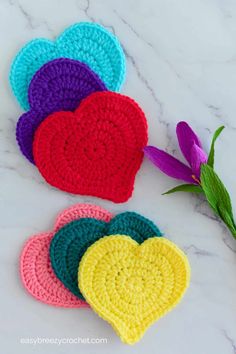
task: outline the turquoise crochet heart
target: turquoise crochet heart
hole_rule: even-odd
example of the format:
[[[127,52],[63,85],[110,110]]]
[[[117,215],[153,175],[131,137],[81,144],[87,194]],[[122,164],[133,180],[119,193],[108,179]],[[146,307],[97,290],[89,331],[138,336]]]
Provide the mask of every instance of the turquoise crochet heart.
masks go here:
[[[59,36],[55,42],[45,39],[36,39],[31,41],[22,48],[17,55],[12,64],[10,74],[10,83],[13,91],[16,97],[23,109],[29,110],[28,95],[28,88],[31,80],[38,69],[46,63],[54,59],[62,57],[78,60],[87,64],[100,78],[105,84],[108,89],[112,91],[119,91],[124,80],[126,69],[124,53],[117,38],[103,27],[93,23],[82,22],[68,28]]]
[[[126,212],[116,216],[108,223],[98,220],[90,218],[86,218],[73,221],[62,228],[54,235],[50,247],[50,256],[52,267],[56,275],[71,292],[83,300],[83,297],[78,288],[78,269],[79,263],[83,255],[89,246],[102,237],[106,235],[119,234],[128,235],[138,242],[141,243],[148,238],[156,236],[162,236],[161,232],[155,224],[139,214],[132,212]]]

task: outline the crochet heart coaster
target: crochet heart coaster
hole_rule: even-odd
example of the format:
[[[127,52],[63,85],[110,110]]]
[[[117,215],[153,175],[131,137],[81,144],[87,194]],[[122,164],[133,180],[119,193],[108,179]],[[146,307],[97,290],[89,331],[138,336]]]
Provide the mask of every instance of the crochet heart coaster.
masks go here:
[[[161,236],[161,233],[154,223],[140,215],[132,212],[127,212],[118,215],[111,219],[109,223],[94,219],[80,219],[66,225],[57,232],[53,238],[50,247],[50,256],[52,267],[56,275],[71,292],[80,298],[84,298],[78,289],[77,282],[78,265],[84,253],[90,245],[105,235],[115,234],[120,233],[128,235],[135,239],[136,241],[141,242],[150,237],[157,236]]]
[[[87,64],[92,70],[98,74],[109,90],[115,91],[119,91],[125,77],[125,58],[124,53],[117,38],[103,27],[97,24],[82,22],[68,28],[59,36],[55,42],[45,39],[34,39],[22,48],[15,58],[12,64],[10,74],[10,84],[15,95],[21,106],[26,110],[29,108],[28,99],[28,87],[33,76],[40,67],[51,60],[62,57],[78,60]]]
[[[56,306],[65,307],[87,307],[88,305],[70,292],[58,279],[55,275],[51,267],[49,256],[49,248],[51,240],[55,233],[57,231],[66,224],[74,220],[82,218],[95,218],[109,223],[113,215],[104,209],[94,205],[86,204],[78,204],[65,210],[59,214],[56,220],[53,232],[44,233],[33,236],[26,242],[22,251],[20,261],[20,272],[22,281],[25,287],[30,294],[37,299],[45,303]]]
[[[135,177],[143,158],[143,149],[147,142],[147,122],[143,112],[136,102],[126,96],[111,92],[106,91],[93,93],[83,101],[75,112],[58,112],[51,115],[42,122],[36,132],[33,147],[33,151],[35,162],[41,174],[49,184],[70,193],[96,196],[116,202],[126,202],[132,194]]]
[[[31,81],[29,88],[29,98],[30,110],[22,115],[17,123],[16,136],[18,143],[23,154],[30,162],[34,163],[32,149],[34,134],[41,121],[51,113],[63,110],[64,111],[74,111],[79,105],[82,99],[97,91],[104,91],[106,88],[103,82],[99,78],[87,65],[76,60],[61,58],[47,63],[38,70]]]
[[[189,284],[190,276],[190,268],[187,258],[182,251],[171,242],[164,238],[150,238],[140,245],[128,236],[118,235],[104,237],[92,245],[85,253],[80,263],[79,270],[79,287],[86,300],[97,314],[110,323],[124,343],[132,344],[140,340],[147,328],[174,307],[181,299]]]

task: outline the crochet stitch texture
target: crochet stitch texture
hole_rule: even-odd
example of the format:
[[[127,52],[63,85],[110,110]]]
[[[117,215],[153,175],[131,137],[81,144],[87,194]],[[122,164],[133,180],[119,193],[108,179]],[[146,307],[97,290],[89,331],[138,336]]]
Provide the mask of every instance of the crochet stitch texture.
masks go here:
[[[83,298],[77,286],[77,279],[78,267],[80,260],[87,249],[90,245],[105,235],[117,234],[118,233],[128,235],[137,241],[141,243],[147,238],[155,236],[161,236],[161,232],[153,222],[138,214],[133,212],[125,212],[116,216],[108,223],[94,219],[83,219],[77,220],[68,224],[59,230],[52,239],[50,247],[50,257],[53,270],[57,276],[70,291],[78,297]]]
[[[183,296],[189,284],[190,276],[190,268],[187,258],[179,248],[167,239],[154,237],[147,240],[140,245],[134,240],[127,236],[121,235],[115,235],[102,238],[89,247],[82,259],[79,266],[78,276],[79,287],[86,300],[97,314],[111,324],[123,342],[130,344],[136,343],[141,338],[148,327],[176,306]]]
[[[56,220],[54,228],[52,232],[38,234],[29,238],[25,244],[20,257],[20,273],[23,284],[26,289],[34,298],[47,304],[62,307],[72,307],[70,308],[89,307],[86,303],[71,293],[55,275],[52,269],[49,254],[49,249],[50,243],[55,233],[61,228],[72,221],[82,218],[94,218],[108,222],[112,219],[112,214],[99,206],[88,204],[78,204],[65,210],[59,214]]]
[[[68,28],[59,36],[55,42],[45,39],[34,39],[23,47],[16,56],[12,64],[10,74],[10,82],[13,92],[23,109],[28,110],[29,106],[27,93],[30,82],[36,72],[41,66],[50,61],[57,58],[71,58],[86,63],[100,78],[105,84],[108,89],[114,91],[119,91],[125,77],[126,68],[124,53],[117,38],[103,27],[94,23],[81,22],[77,24],[73,25]]]
[[[51,113],[59,111],[74,111],[79,105],[81,101],[92,93],[98,91],[103,91],[107,89],[104,84],[94,72],[85,64],[75,60],[70,59],[60,58],[45,64],[37,71],[32,80],[29,87],[29,98],[30,110],[22,115],[18,121],[16,131],[16,137],[21,150],[23,154],[30,162],[34,163],[32,148],[35,131],[43,120]]]
[[[91,195],[114,201],[118,203],[127,201],[132,194],[136,174],[142,162],[143,156],[143,149],[147,142],[147,123],[144,113],[135,101],[128,97],[114,92],[105,91],[103,92],[95,92],[82,101],[75,113],[69,112],[58,112],[51,115],[44,120],[37,129],[34,140],[33,151],[35,162],[41,174],[49,184],[67,192],[84,195]]]

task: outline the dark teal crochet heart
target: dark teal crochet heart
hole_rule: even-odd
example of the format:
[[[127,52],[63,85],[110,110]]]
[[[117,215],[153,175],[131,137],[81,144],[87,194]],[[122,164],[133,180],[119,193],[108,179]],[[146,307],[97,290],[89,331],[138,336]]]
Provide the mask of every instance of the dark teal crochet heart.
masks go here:
[[[132,212],[126,212],[118,215],[112,219],[109,223],[99,220],[91,218],[84,218],[76,220],[66,225],[55,234],[51,242],[50,249],[50,256],[52,267],[56,275],[71,292],[83,300],[83,297],[78,287],[78,269],[79,263],[83,255],[89,246],[102,237],[108,235],[116,234],[127,235],[131,237],[139,243],[141,243],[148,238],[156,236],[162,236],[162,234],[156,225],[152,222],[139,214]]]

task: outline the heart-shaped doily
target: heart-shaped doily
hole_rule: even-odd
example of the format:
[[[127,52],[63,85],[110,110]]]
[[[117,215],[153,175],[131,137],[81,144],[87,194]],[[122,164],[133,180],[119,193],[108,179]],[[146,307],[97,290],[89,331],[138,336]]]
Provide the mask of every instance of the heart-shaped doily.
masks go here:
[[[178,247],[168,240],[164,238],[150,238],[140,245],[128,236],[116,235],[102,238],[98,241],[88,248],[81,261],[79,267],[79,287],[86,300],[97,314],[111,324],[124,343],[132,344],[140,340],[148,327],[173,308],[180,301],[186,290],[189,284],[190,276],[190,267],[186,256]]]
[[[49,184],[70,193],[95,196],[113,201],[118,203],[127,201],[132,194],[136,174],[142,162],[143,156],[143,149],[147,143],[147,123],[144,113],[135,101],[126,96],[112,92],[106,91],[94,93],[82,101],[75,113],[69,112],[58,112],[51,115],[42,122],[36,132],[33,147],[34,160],[41,174]]]
[[[56,220],[53,232],[44,233],[33,236],[26,242],[22,251],[20,261],[20,270],[22,282],[29,293],[38,300],[51,305],[63,307],[87,307],[88,305],[83,301],[71,293],[55,275],[52,269],[49,254],[49,249],[50,243],[54,235],[60,228],[74,220],[82,218],[94,218],[108,222],[112,219],[112,214],[99,206],[88,204],[78,204],[65,210],[59,214]]]
[[[74,111],[79,105],[81,101],[92,93],[98,91],[103,91],[107,89],[104,84],[100,79],[87,65],[78,61],[64,58],[60,58],[47,63],[40,68],[33,77],[29,87],[29,98],[30,110],[22,115],[18,121],[16,131],[16,137],[21,150],[23,154],[30,162],[34,163],[32,148],[35,131],[41,122],[51,113],[59,111]]]
[[[86,63],[101,79],[109,90],[119,91],[125,77],[125,58],[124,53],[117,38],[103,27],[97,24],[82,22],[72,26],[67,29],[59,36],[55,42],[45,39],[34,39],[22,48],[13,61],[10,73],[10,84],[15,95],[20,104],[25,110],[29,109],[28,98],[28,87],[34,75],[41,66],[50,61],[57,58],[71,58]]]
[[[105,235],[116,234],[118,233],[128,235],[140,243],[150,237],[163,235],[153,222],[138,214],[133,212],[125,212],[116,216],[108,223],[94,219],[80,219],[66,225],[57,232],[53,238],[50,247],[50,257],[53,270],[57,276],[72,293],[81,298],[83,297],[78,288],[77,283],[78,266],[81,258],[90,245]]]

